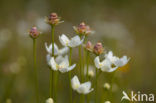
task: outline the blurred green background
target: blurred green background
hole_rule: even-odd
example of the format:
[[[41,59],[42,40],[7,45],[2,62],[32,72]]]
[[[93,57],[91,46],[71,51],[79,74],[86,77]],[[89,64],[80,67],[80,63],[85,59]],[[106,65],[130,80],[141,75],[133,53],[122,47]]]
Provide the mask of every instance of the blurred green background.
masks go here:
[[[120,85],[117,85],[118,90],[118,94],[115,99],[116,101],[120,101],[122,94],[122,90],[128,91],[132,90],[136,91],[140,91],[142,93],[156,93],[156,74],[156,6],[156,0],[0,0],[0,99],[4,98],[11,98],[14,103],[34,103],[35,97],[34,91],[33,84],[34,86],[33,77],[33,73],[32,40],[27,33],[30,28],[35,25],[39,28],[42,34],[37,41],[37,63],[39,74],[40,101],[43,103],[48,98],[49,90],[49,72],[46,61],[46,55],[47,53],[45,49],[44,44],[46,42],[50,43],[51,39],[50,30],[50,26],[44,23],[44,17],[49,15],[52,12],[56,12],[65,22],[56,27],[55,37],[55,41],[61,47],[57,37],[63,33],[68,35],[72,37],[75,35],[72,26],[76,26],[83,21],[89,25],[96,32],[88,38],[94,43],[99,42],[99,41],[103,43],[106,51],[111,50],[118,56],[126,55],[131,58],[127,68],[118,72],[116,75],[120,82]],[[68,83],[66,83],[67,79],[67,74],[61,74],[59,84],[59,89],[60,93],[58,98],[62,101],[68,97],[67,93]],[[78,56],[73,57],[73,62],[78,62]],[[103,85],[104,80],[98,84]],[[75,54],[77,54],[76,49],[75,50]]]

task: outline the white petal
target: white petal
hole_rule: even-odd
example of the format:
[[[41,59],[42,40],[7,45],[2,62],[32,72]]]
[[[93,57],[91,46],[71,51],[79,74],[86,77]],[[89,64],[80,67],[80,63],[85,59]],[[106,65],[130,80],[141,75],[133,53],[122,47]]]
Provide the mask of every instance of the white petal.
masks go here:
[[[105,59],[103,63],[103,67],[100,69],[104,72],[111,72],[115,71],[118,67],[117,66],[112,68],[112,64],[113,65],[108,59]]]
[[[48,53],[51,54],[52,52],[52,45],[51,45],[48,47],[47,43],[45,43],[45,47]]]
[[[127,64],[130,59],[127,59],[127,56],[123,56],[123,57],[116,61],[115,60],[115,65],[119,67],[121,67]]]
[[[94,63],[97,69],[98,68],[99,70],[100,66],[99,63],[100,65],[100,60],[98,55],[94,60]]]
[[[68,47],[65,47],[59,50],[59,55],[62,55],[68,53],[69,49]]]
[[[58,70],[62,73],[64,73],[70,71],[75,68],[76,64],[73,64],[72,66],[65,68],[61,68]]]
[[[69,62],[67,54],[63,59],[61,63],[58,65],[63,68],[67,68],[69,66]]]
[[[80,82],[77,76],[75,76],[71,79],[71,83],[73,90],[77,90],[79,88],[80,84]]]
[[[46,49],[49,54],[52,54],[52,44],[49,45],[49,48],[46,42],[45,45]],[[57,45],[54,43],[54,55],[58,55],[59,50]]]
[[[68,37],[66,35],[62,34],[63,35],[59,36],[59,39],[62,45],[64,46],[68,46],[68,44],[70,41]]]
[[[58,70],[57,65],[57,63],[55,61],[53,56],[50,60],[50,63],[51,69],[55,71]]]
[[[47,54],[46,59],[49,66],[50,66],[50,60],[51,58],[50,54]]]
[[[61,55],[58,55],[55,59],[56,63],[60,64],[64,59],[65,58]]]
[[[77,90],[78,93],[87,94],[91,92],[92,91],[94,90],[92,89],[91,88],[91,82],[86,82],[82,84],[81,84],[79,88]]]
[[[84,40],[84,36],[83,38],[82,41],[78,35],[72,38],[71,39],[71,40],[69,44],[70,47],[74,47],[78,46],[82,44]]]

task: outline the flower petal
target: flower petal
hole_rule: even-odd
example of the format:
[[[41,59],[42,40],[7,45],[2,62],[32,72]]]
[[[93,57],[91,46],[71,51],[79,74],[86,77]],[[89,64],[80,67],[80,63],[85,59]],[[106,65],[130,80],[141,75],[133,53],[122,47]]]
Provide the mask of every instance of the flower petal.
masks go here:
[[[67,47],[65,47],[59,50],[59,55],[61,55],[66,54],[69,50],[69,48]]]
[[[52,54],[52,44],[49,45],[49,48],[46,42],[45,45],[46,49],[49,54]],[[57,45],[54,43],[54,55],[58,55],[59,50]]]
[[[92,89],[91,88],[91,82],[84,82],[86,83],[81,84],[79,88],[78,87],[77,92],[83,94],[87,94],[91,92],[92,91],[94,90]]]
[[[75,68],[76,64],[73,64],[72,66],[65,68],[61,68],[58,70],[62,73],[64,73],[70,71]]]
[[[94,61],[96,68],[98,68],[99,70],[100,66],[100,60],[98,55],[94,60]]]
[[[59,35],[59,39],[62,45],[64,46],[68,46],[68,44],[70,41],[68,37],[64,34],[63,33],[60,37]]]
[[[75,37],[71,38],[71,40],[69,44],[70,47],[74,47],[78,46],[82,44],[84,40],[84,38],[81,40],[79,36],[77,34]]]
[[[73,90],[77,90],[79,88],[80,84],[80,82],[77,76],[76,75],[71,79],[71,83]]]
[[[119,67],[121,67],[127,64],[130,59],[127,59],[127,56],[124,56],[118,60],[116,60],[114,64]]]
[[[58,70],[57,65],[58,65],[55,61],[53,56],[50,60],[50,63],[51,69],[55,71]]]

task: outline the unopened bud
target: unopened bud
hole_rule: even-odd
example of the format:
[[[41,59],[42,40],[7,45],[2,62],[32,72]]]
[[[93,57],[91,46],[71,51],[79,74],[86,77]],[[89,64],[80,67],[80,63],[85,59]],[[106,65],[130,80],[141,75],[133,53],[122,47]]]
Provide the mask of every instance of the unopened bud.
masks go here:
[[[83,22],[81,23],[80,23],[78,27],[73,26],[75,27],[73,27],[76,33],[80,35],[85,35],[86,36],[92,33],[92,32],[89,26],[87,25]]]
[[[109,83],[106,83],[103,85],[104,89],[109,90],[111,87]]]
[[[106,101],[103,103],[112,103],[110,101]]]
[[[92,52],[93,50],[93,46],[91,42],[89,40],[86,45],[85,46],[85,47],[87,50]]]
[[[104,47],[103,49],[102,43],[97,43],[94,47],[94,53],[97,55],[99,55],[103,53],[104,51]]]
[[[32,27],[29,32],[30,37],[34,39],[36,39],[39,35],[40,33],[37,29],[37,27]]]
[[[48,98],[46,101],[46,103],[54,103],[54,102],[52,98]]]
[[[49,24],[54,26],[55,25],[62,23],[64,21],[60,21],[60,17],[57,17],[59,16],[55,13],[51,13],[46,19],[46,22]]]

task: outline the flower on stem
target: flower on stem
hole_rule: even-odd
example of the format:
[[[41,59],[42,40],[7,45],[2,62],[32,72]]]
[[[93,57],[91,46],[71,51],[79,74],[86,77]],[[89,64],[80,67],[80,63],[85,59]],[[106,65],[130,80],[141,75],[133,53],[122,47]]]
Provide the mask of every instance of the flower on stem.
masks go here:
[[[88,35],[93,33],[93,32],[88,25],[87,25],[83,22],[81,23],[80,23],[78,27],[74,26],[73,27],[74,30],[77,34],[85,36],[89,36]]]
[[[63,35],[59,36],[59,39],[62,45],[64,46],[71,47],[71,48],[76,47],[82,44],[84,40],[85,37],[82,38],[82,39],[78,36],[72,37],[74,38],[69,39],[66,35],[62,34]]]
[[[51,13],[47,18],[46,16],[45,22],[53,26],[57,25],[63,22],[64,21],[61,21],[60,17],[57,17],[59,16],[55,13]]]
[[[29,31],[29,36],[34,39],[38,38],[40,34],[40,33],[37,29],[37,27],[33,26],[35,27],[32,27]]]
[[[69,50],[69,48],[68,47],[64,47],[60,49],[58,47],[54,42],[54,55],[61,55],[66,54]],[[45,43],[45,45],[46,49],[49,54],[52,54],[52,48],[53,48],[51,43],[48,47],[47,43]]]
[[[54,102],[52,98],[48,98],[46,101],[46,103],[54,103]]]
[[[109,51],[108,54],[105,55],[105,59],[106,58],[116,66],[119,67],[121,67],[127,64],[130,59],[131,58],[127,58],[127,56],[124,56],[121,58],[114,56],[113,57],[113,52],[111,51]]]
[[[57,63],[55,59],[53,58],[55,57],[51,57],[50,61],[48,63],[50,66],[52,70],[57,71],[58,70],[62,73],[63,73],[73,70],[76,66],[76,64],[74,64],[71,66],[69,66],[69,63],[68,56],[66,56],[63,58],[62,59],[60,63]]]
[[[97,69],[100,69],[104,72],[111,72],[115,71],[118,67],[114,66],[116,67],[113,67],[111,62],[107,59],[104,59],[101,63],[99,56],[97,56],[94,60],[95,65]]]
[[[85,46],[86,50],[91,51],[89,52],[93,52],[93,46],[91,42],[89,41],[88,41]]]
[[[93,51],[96,55],[99,55],[103,53],[104,51],[104,49],[102,43],[98,43],[94,46]]]
[[[81,84],[77,76],[75,76],[71,79],[71,83],[73,90],[74,90],[81,94],[87,94],[93,91],[95,89],[91,88],[91,82],[89,81]]]

